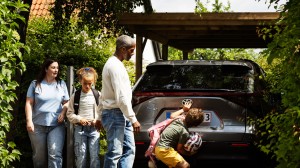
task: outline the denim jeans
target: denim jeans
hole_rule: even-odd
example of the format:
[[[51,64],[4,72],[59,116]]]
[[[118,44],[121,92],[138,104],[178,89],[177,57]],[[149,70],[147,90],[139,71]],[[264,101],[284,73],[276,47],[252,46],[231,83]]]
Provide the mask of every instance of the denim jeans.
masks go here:
[[[107,141],[108,145],[104,160],[104,168],[132,168],[133,166],[135,155],[135,144],[132,124],[123,114],[119,109],[105,109],[102,113],[102,122],[103,126],[106,131]]]
[[[99,155],[100,147],[99,140],[100,134],[94,127],[90,126],[76,126],[75,124],[74,135],[74,143],[75,159],[76,167],[79,168],[87,168],[85,167],[94,168],[100,168],[100,160]],[[87,162],[87,161],[89,161],[89,167]],[[89,157],[89,158],[86,157],[90,156]]]
[[[43,126],[34,124],[34,132],[28,132],[33,152],[33,162],[34,168],[46,168],[44,167],[53,168],[60,168],[62,167],[63,159],[62,155],[65,138],[65,125],[63,124],[56,126]]]

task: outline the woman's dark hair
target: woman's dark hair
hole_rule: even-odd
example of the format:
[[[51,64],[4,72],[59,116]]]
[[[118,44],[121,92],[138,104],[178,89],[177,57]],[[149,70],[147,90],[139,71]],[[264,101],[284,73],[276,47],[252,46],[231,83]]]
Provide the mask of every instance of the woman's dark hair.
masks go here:
[[[37,77],[36,82],[36,86],[40,86],[40,84],[45,77],[46,75],[46,69],[48,69],[51,64],[55,62],[57,62],[59,66],[59,62],[56,60],[47,58],[43,63],[40,69],[40,72],[38,76]],[[60,85],[61,81],[60,76],[60,71],[59,69],[57,76],[55,78],[58,84],[59,83]]]
[[[203,114],[202,109],[198,108],[191,108],[188,112],[185,118],[185,122],[187,127],[189,128],[190,127],[195,127],[199,125],[203,122],[204,118],[204,112]]]

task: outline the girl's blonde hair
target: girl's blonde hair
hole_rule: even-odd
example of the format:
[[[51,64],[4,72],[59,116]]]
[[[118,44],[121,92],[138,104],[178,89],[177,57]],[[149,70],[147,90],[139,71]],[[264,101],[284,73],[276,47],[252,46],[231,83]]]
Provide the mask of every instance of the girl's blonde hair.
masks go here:
[[[82,68],[78,70],[77,71],[76,73],[78,76],[80,82],[84,76],[88,76],[93,75],[94,77],[94,84],[95,84],[98,78],[98,75],[95,69],[91,67],[86,67]]]

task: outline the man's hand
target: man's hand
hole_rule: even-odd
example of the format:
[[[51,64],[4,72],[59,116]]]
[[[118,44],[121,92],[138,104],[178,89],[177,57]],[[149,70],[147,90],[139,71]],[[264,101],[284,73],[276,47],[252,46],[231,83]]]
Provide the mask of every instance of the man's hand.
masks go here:
[[[134,133],[139,133],[141,128],[141,126],[139,122],[137,121],[134,123],[133,124]]]

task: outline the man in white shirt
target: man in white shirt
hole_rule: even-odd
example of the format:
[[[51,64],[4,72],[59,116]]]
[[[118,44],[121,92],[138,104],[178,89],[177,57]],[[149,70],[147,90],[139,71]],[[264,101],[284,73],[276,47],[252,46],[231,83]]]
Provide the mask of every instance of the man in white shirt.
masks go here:
[[[126,35],[118,36],[116,43],[116,50],[113,56],[110,57],[105,64],[102,73],[102,101],[103,105],[102,118],[102,124],[106,132],[108,147],[104,162],[104,168],[132,168],[135,155],[135,149],[134,132],[140,132],[140,124],[137,120],[131,104],[132,92],[128,74],[122,62],[124,60],[129,60],[134,53],[136,44],[134,39]]]

